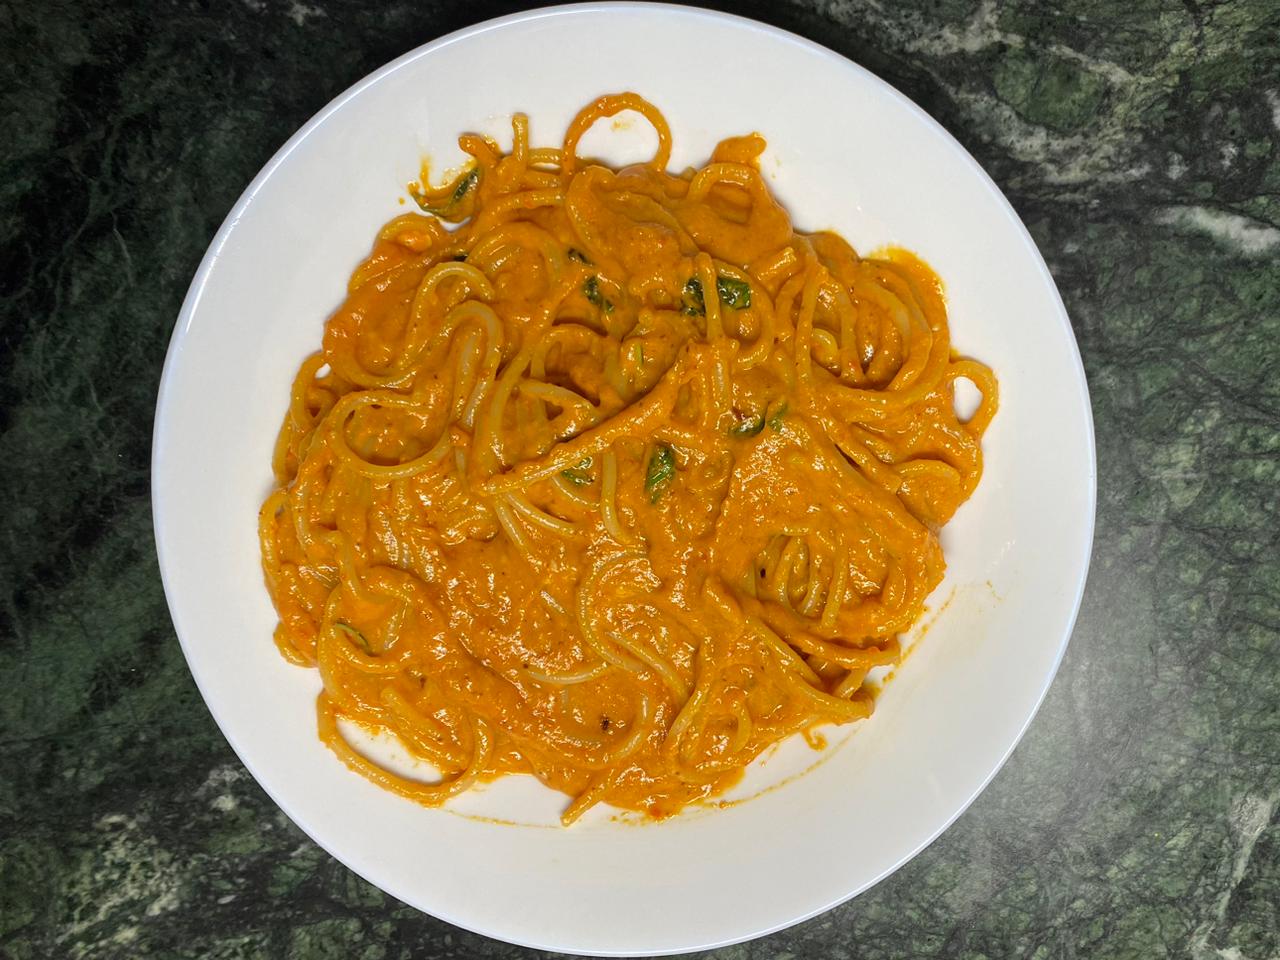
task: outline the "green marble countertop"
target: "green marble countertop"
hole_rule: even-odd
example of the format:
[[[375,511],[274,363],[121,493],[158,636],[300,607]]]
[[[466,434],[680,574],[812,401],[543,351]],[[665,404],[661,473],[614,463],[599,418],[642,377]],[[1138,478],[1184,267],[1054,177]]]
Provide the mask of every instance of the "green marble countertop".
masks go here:
[[[1028,224],[1058,282],[1075,327],[1093,395],[1100,476],[1096,550],[1080,621],[1056,682],[1028,735],[988,790],[938,842],[874,890],[815,920],[715,957],[1181,958],[1272,960],[1280,955],[1280,67],[1280,2],[1033,0],[749,0],[732,8],[819,40],[875,71],[935,115],[985,166]],[[527,954],[455,929],[396,902],[338,865],[296,829],[245,773],[214,725],[187,672],[163,599],[151,533],[148,468],[153,407],[165,348],[188,282],[217,226],[247,182],[288,135],[334,95],[388,59],[449,30],[517,8],[504,2],[261,0],[96,3],[0,3],[0,733],[0,954],[3,958],[441,958]]]

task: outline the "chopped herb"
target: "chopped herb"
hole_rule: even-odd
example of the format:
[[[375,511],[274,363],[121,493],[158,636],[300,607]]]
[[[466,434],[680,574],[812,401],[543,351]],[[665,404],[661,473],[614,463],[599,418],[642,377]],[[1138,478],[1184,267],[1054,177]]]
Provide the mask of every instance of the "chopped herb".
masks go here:
[[[742,417],[728,430],[731,436],[742,438],[747,438],[755,436],[761,432],[765,425],[765,418],[763,414],[758,416],[750,416],[738,415]]]
[[[586,256],[586,255],[576,248],[570,247],[567,252],[569,259],[585,264],[590,265],[591,261]]]
[[[643,342],[638,341],[634,344],[634,348],[632,351],[632,355],[638,365],[643,366],[645,362],[645,352]]]
[[[651,456],[647,466],[645,482],[645,488],[649,496],[651,503],[656,503],[670,484],[675,475],[675,459],[674,452],[671,447],[664,443],[660,443],[656,448]]]
[[[733,309],[744,309],[751,306],[751,287],[747,282],[719,274],[717,278],[717,292],[722,302]]]
[[[717,293],[720,300],[727,306],[734,309],[745,309],[751,306],[751,287],[747,282],[723,275],[718,275],[716,282]],[[689,316],[705,315],[705,302],[703,289],[700,280],[696,277],[691,277],[685,284],[682,294],[682,305],[681,312]]]
[[[607,313],[611,313],[614,307],[611,301],[604,297],[600,290],[599,278],[593,275],[583,282],[583,292],[589,302],[601,308]]]
[[[479,180],[479,172],[478,168],[473,168],[460,180],[454,190],[450,202],[455,204],[461,201],[467,193]]]
[[[705,315],[705,305],[702,286],[698,278],[692,277],[685,284],[682,295],[682,313],[689,316],[696,316]]]
[[[335,622],[334,626],[354,639],[359,645],[365,653],[372,656],[373,652],[367,639],[361,631],[343,622]]]
[[[415,190],[413,194],[415,201],[423,211],[440,216],[446,216],[450,215],[471,189],[480,181],[480,171],[478,167],[474,167],[457,180],[449,199],[443,203],[432,204],[425,190],[419,191]]]
[[[783,418],[786,414],[788,410],[788,403],[784,400],[779,405],[775,411],[767,420],[767,425],[775,432],[780,432]]]
[[[577,486],[585,486],[592,482],[590,471],[592,464],[592,458],[589,457],[584,459],[570,468],[561,471],[561,475],[567,480]]]

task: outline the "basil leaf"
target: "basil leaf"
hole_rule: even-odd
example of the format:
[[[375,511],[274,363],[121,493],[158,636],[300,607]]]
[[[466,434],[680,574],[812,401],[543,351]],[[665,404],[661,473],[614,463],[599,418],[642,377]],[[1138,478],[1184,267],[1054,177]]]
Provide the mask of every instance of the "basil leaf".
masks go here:
[[[457,181],[449,200],[439,204],[434,204],[429,200],[425,191],[413,191],[414,200],[423,211],[437,216],[446,217],[452,214],[454,210],[466,195],[480,181],[480,171],[479,167],[473,167]]]
[[[751,288],[749,283],[735,278],[719,275],[716,282],[718,295],[723,303],[733,309],[744,309],[751,306]]]
[[[461,201],[466,194],[479,180],[479,168],[472,168],[459,182],[454,191],[450,202],[455,204]]]
[[[593,481],[589,472],[592,465],[592,458],[588,457],[571,467],[561,471],[561,476],[578,487],[588,485]]]
[[[674,452],[671,447],[664,443],[660,443],[656,448],[651,456],[647,466],[645,482],[645,488],[649,496],[651,503],[656,503],[672,482],[675,472],[675,461]]]
[[[682,313],[689,316],[696,316],[705,315],[705,304],[701,282],[695,277],[691,277],[684,286],[682,294]]]
[[[764,429],[766,416],[762,415],[741,419],[730,428],[729,433],[733,437],[746,438],[756,436]]]
[[[767,424],[773,432],[780,432],[783,418],[786,414],[788,410],[788,405],[786,401],[782,401],[774,413],[768,417]]]
[[[716,282],[717,293],[720,300],[727,306],[734,309],[745,309],[751,306],[751,288],[749,283],[729,276],[718,275]],[[705,304],[704,293],[700,280],[695,276],[686,281],[682,294],[682,313],[691,316],[705,315]]]
[[[602,309],[607,313],[613,312],[614,306],[612,302],[601,294],[598,277],[593,275],[584,281],[582,289],[588,301]]]

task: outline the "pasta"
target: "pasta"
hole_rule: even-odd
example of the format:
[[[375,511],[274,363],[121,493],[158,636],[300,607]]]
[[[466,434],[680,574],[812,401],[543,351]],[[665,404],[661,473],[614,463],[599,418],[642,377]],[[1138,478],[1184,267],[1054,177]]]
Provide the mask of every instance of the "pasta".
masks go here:
[[[635,93],[602,96],[577,115],[558,150],[532,147],[526,116],[515,116],[511,152],[476,134],[459,138],[472,163],[451,184],[413,188],[421,211],[390,220],[350,280],[347,299],[326,323],[322,347],[299,368],[273,458],[275,485],[259,515],[263,570],[280,619],[274,640],[289,661],[318,668],[324,686],[316,705],[320,738],[350,767],[385,788],[432,806],[499,774],[528,773],[567,795],[566,825],[598,802],[661,817],[729,788],[762,750],[799,731],[866,718],[874,707],[868,672],[900,659],[898,636],[913,624],[945,569],[936,533],[975,488],[982,470],[981,438],[997,407],[997,382],[988,367],[953,352],[940,282],[923,262],[901,249],[863,258],[835,233],[798,234],[757,168],[765,142],[757,134],[723,140],[703,168],[670,174],[671,133],[660,111]],[[593,123],[629,109],[656,129],[660,146],[650,162],[613,170],[579,155],[576,145]],[[339,719],[393,735],[440,774],[422,781],[386,770],[347,742]],[[982,400],[966,419],[954,409],[954,382],[975,384]]]

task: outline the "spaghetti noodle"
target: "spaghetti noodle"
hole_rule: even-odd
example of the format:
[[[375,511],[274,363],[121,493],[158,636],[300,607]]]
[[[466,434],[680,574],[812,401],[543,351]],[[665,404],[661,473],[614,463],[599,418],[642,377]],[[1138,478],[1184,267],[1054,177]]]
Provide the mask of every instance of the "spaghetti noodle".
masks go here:
[[[722,141],[704,168],[669,174],[671,131],[657,108],[631,93],[601,97],[575,117],[559,150],[531,147],[526,117],[516,115],[511,152],[478,135],[459,139],[474,162],[452,184],[414,190],[422,210],[387,223],[325,329],[322,350],[301,364],[273,458],[276,485],[259,514],[265,579],[281,619],[274,638],[289,661],[318,667],[324,688],[316,704],[320,737],[351,767],[383,787],[433,806],[500,773],[526,772],[570,796],[566,824],[600,801],[661,817],[728,788],[763,749],[798,731],[866,718],[874,707],[867,672],[899,659],[898,635],[916,620],[945,567],[936,532],[975,488],[981,474],[981,438],[996,409],[996,381],[986,366],[953,353],[939,281],[924,263],[902,250],[864,259],[834,233],[799,234],[768,190],[756,164],[765,142],[756,134]],[[578,155],[578,141],[599,118],[636,110],[658,131],[658,152],[649,163],[613,170]],[[440,773],[433,783],[398,775],[367,758],[344,738],[340,719],[393,735]],[[968,419],[956,414],[952,386],[961,378],[976,385],[983,399]]]

